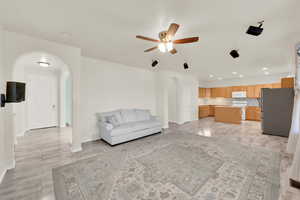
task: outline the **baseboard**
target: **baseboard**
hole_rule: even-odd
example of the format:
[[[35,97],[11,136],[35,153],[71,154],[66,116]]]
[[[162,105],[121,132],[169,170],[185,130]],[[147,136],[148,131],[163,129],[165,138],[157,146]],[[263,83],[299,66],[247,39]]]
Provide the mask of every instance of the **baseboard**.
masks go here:
[[[94,136],[94,137],[82,139],[84,140],[81,142],[85,143],[94,141],[99,140],[102,138],[99,136]]]
[[[23,132],[22,132],[16,135],[16,137],[23,137],[25,135],[26,131],[25,131]]]
[[[82,151],[82,146],[81,145],[79,146],[75,146],[75,148],[72,144],[71,151],[72,152],[74,153]]]
[[[0,172],[0,184],[1,184],[3,180],[5,175],[9,169],[11,169],[15,168],[15,161],[13,161],[10,165],[4,166],[3,165],[1,170],[0,168],[1,171],[2,169],[2,172]]]
[[[8,169],[6,167],[5,169],[4,167],[3,172],[1,172],[0,177],[0,184],[1,184]]]

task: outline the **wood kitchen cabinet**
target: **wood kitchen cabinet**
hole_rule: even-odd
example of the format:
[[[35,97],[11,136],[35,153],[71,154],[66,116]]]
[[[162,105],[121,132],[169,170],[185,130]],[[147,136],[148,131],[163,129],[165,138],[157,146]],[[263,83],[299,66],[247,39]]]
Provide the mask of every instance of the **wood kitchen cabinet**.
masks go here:
[[[281,81],[281,87],[284,88],[294,88],[294,78],[293,77],[290,77],[286,78],[282,78]]]
[[[272,88],[281,88],[281,83],[280,82],[278,83],[274,83],[272,84]]]
[[[250,98],[258,98],[256,95],[256,86],[254,85],[250,86],[247,86],[247,97]]]
[[[215,109],[215,121],[217,122],[232,123],[236,124],[240,124],[242,120],[242,112],[240,107],[222,106],[216,106]]]
[[[204,98],[205,96],[205,88],[199,88],[199,98]]]
[[[211,97],[215,98],[218,97],[218,93],[217,88],[211,88]]]
[[[199,120],[200,119],[206,117],[210,116],[209,115],[209,105],[202,105],[204,106],[199,106],[198,113]]]
[[[262,84],[243,86],[221,87],[215,88],[199,88],[199,97],[203,98],[204,97],[209,97],[216,98],[220,97],[227,98],[232,98],[232,92],[242,91],[246,91],[247,93],[247,98],[260,98],[261,96],[261,89],[264,88],[281,88],[282,84],[283,83],[275,83],[271,84]],[[285,86],[288,87],[288,85],[286,82]],[[291,85],[291,83],[288,84]]]
[[[225,90],[225,96],[223,97],[228,98],[232,98],[232,87],[226,87]]]
[[[246,109],[246,120],[257,121],[261,121],[261,109],[257,106],[247,106]]]
[[[214,116],[215,114],[215,106],[213,105],[209,105],[209,116]]]
[[[243,91],[247,91],[247,86],[233,86],[232,88],[232,92],[238,92]]]
[[[206,98],[211,97],[211,89],[209,88],[199,88],[199,98]]]
[[[205,88],[205,97],[208,97],[206,98],[211,97],[211,89],[209,88]]]
[[[217,88],[211,88],[210,95],[211,93],[211,97],[215,98],[220,97],[227,98],[231,98],[231,87],[221,87]]]

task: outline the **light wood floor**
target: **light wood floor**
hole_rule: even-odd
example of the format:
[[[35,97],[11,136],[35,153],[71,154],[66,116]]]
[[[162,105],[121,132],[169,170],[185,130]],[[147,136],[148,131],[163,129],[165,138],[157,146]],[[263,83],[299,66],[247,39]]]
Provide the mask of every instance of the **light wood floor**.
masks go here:
[[[65,128],[61,129],[55,128],[30,131],[23,137],[18,138],[18,143],[16,146],[16,168],[8,171],[4,178],[3,182],[0,186],[0,200],[51,200],[55,199],[53,190],[52,173],[52,168],[90,157],[94,156],[101,152],[105,152],[109,148],[113,148],[101,141],[90,142],[83,145],[83,151],[76,153],[71,153],[69,143],[71,135],[71,128]],[[171,134],[175,130],[180,130],[185,134],[196,134],[209,137],[226,137],[246,145],[264,147],[273,151],[279,151],[282,155],[282,167],[281,165],[282,185],[285,181],[287,168],[290,164],[291,158],[283,152],[285,151],[287,140],[286,138],[262,135],[260,129],[260,123],[256,122],[244,122],[240,125],[217,123],[214,122],[213,118],[208,118],[188,123],[182,125],[170,124],[170,128],[163,132]],[[281,200],[296,200],[298,197],[289,192],[281,195]]]

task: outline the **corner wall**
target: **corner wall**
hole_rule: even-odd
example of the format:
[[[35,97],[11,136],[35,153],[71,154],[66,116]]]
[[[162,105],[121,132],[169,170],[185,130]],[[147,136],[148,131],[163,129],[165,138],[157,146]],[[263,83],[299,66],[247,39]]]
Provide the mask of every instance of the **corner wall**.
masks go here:
[[[81,112],[82,127],[81,132],[83,141],[88,141],[98,139],[100,138],[99,129],[97,126],[97,120],[96,113],[101,112],[105,112],[120,109],[132,108],[149,109],[152,114],[156,114],[156,109],[155,97],[156,93],[155,88],[155,75],[152,71],[144,69],[140,69],[116,63],[84,57],[82,57],[81,64],[81,97],[82,101],[81,108]]]
[[[0,108],[0,184],[2,180],[8,167],[6,164],[6,154],[5,149],[6,151],[5,144],[5,139],[4,120],[4,108]],[[5,87],[3,79],[3,62],[4,64],[3,57],[3,31],[1,25],[0,27],[0,93],[3,93]]]
[[[177,107],[176,111],[177,115],[177,123],[180,124],[184,123],[188,121],[197,120],[198,106],[198,80],[194,77],[190,75],[184,75],[179,73],[168,71],[160,71],[156,73],[156,93],[157,113],[163,123],[163,128],[168,128],[169,116],[169,110],[168,92],[169,94],[168,88],[170,79],[176,79],[177,85],[176,92],[177,90]]]

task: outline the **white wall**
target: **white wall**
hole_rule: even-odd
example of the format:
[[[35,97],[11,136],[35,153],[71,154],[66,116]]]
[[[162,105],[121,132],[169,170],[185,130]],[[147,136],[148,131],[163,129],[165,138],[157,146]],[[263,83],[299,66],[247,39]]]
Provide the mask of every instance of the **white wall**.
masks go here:
[[[83,141],[93,140],[99,138],[99,131],[97,126],[96,115],[97,112],[104,112],[124,108],[137,108],[150,109],[153,115],[155,112],[156,105],[155,100],[155,75],[152,71],[130,67],[115,63],[83,57],[81,66],[81,97],[82,101],[81,108],[82,129],[81,130]]]
[[[286,73],[281,73],[283,74],[277,74],[271,75],[273,74],[268,75],[253,77],[248,77],[232,79],[228,79],[211,81],[204,82],[202,81],[199,82],[199,87],[219,87],[234,86],[247,85],[264,84],[268,84],[273,83],[280,82],[282,77],[286,77],[290,74]]]
[[[178,94],[177,89],[178,89],[177,84],[177,80],[174,78],[170,78],[168,82],[168,118],[169,122],[173,122],[177,123],[178,118],[177,115],[178,104],[177,97]]]
[[[4,174],[8,167],[6,161],[6,152],[5,139],[4,120],[4,108],[0,108],[0,184],[4,175]],[[0,28],[0,94],[5,92],[5,84],[3,78],[3,33],[1,25]]]
[[[66,87],[64,88],[66,89],[65,96],[65,115],[66,113],[65,121],[67,124],[71,126],[72,124],[72,85],[70,77],[68,77],[65,84]]]

